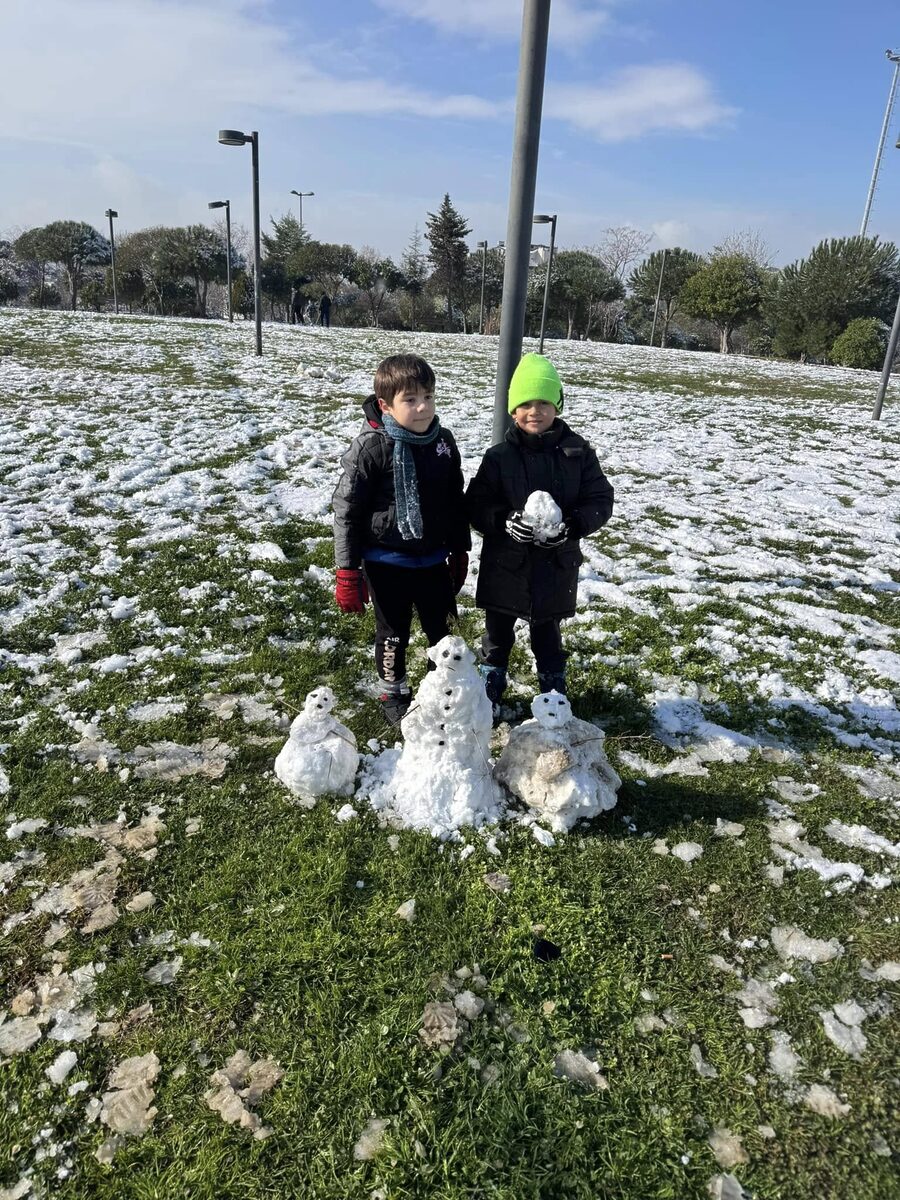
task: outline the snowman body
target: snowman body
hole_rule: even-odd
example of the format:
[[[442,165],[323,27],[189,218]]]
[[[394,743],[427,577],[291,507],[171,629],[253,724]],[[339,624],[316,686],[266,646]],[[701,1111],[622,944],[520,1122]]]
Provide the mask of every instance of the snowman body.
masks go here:
[[[275,774],[300,800],[303,807],[311,807],[319,796],[330,794],[346,796],[353,793],[359,760],[355,736],[350,730],[331,715],[335,700],[332,690],[323,686],[308,694],[304,703],[304,711],[295,718],[290,728],[288,739],[275,760]]]
[[[577,820],[592,817],[615,806],[620,779],[607,760],[604,750],[604,734],[597,726],[573,717],[567,698],[554,691],[538,695],[532,703],[534,718],[514,728],[495,768],[495,777],[555,832],[568,832]]]
[[[427,652],[435,668],[426,675],[401,726],[404,740],[401,751],[386,752],[395,756],[370,794],[371,803],[397,825],[427,830],[437,837],[445,837],[464,826],[477,826],[499,818],[503,795],[491,775],[490,748],[492,710],[470,650],[461,638],[448,635]]]

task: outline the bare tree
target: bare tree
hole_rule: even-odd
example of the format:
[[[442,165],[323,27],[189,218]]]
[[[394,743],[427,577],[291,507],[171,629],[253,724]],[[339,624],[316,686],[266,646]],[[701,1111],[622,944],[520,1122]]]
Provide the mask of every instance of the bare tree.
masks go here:
[[[630,264],[643,257],[654,235],[629,226],[605,228],[603,240],[592,251],[615,277],[623,281]]]
[[[713,256],[737,256],[745,258],[764,271],[771,267],[775,252],[772,251],[759,229],[749,228],[729,233],[713,250]]]

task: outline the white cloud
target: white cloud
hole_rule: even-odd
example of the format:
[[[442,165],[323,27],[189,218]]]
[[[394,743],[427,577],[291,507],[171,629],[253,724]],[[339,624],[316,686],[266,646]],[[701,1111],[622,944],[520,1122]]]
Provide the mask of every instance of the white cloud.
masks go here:
[[[14,136],[31,141],[55,141],[117,151],[140,150],[142,139],[160,140],[202,128],[208,138],[219,126],[255,126],[261,109],[299,115],[346,113],[365,115],[402,114],[470,119],[494,117],[503,107],[471,94],[439,95],[392,83],[380,77],[349,78],[313,60],[295,45],[287,31],[271,22],[268,7],[256,0],[105,0],[5,0],[0,21],[0,40],[11,49],[0,75],[0,110],[15,114]]]
[[[694,68],[687,64],[672,63],[626,68],[605,85],[548,84],[544,108],[545,115],[565,120],[605,142],[618,142],[661,131],[700,132],[725,123],[736,114],[736,110],[720,103],[715,97],[710,83]]]
[[[692,235],[692,228],[686,221],[674,219],[654,221],[650,228],[660,246],[672,246],[679,245]]]
[[[522,24],[522,0],[376,0],[377,4],[386,11],[431,25],[444,33],[480,38],[511,39],[519,37]],[[552,40],[571,47],[579,47],[596,35],[608,22],[612,0],[602,3],[597,0],[587,3],[577,0],[553,0],[550,18],[550,36]]]

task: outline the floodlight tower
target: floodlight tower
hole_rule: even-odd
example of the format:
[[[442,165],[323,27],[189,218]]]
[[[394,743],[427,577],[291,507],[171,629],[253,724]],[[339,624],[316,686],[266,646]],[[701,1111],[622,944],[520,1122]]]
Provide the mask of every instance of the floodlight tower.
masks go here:
[[[894,71],[877,150],[860,231],[860,236],[865,236],[875,192],[886,138],[892,115],[900,74],[900,52],[888,50],[885,52],[888,60],[894,63]]]

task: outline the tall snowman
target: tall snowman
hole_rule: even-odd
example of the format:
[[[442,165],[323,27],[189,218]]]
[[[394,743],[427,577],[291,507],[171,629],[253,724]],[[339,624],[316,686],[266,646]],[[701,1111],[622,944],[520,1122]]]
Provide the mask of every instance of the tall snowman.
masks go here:
[[[502,792],[491,776],[490,745],[493,710],[475,666],[474,656],[461,637],[447,636],[427,652],[434,669],[426,675],[401,726],[404,742],[401,750],[387,751],[374,765],[367,787],[371,804],[399,825],[426,830],[442,838],[464,826],[478,826],[498,819],[502,810]]]

